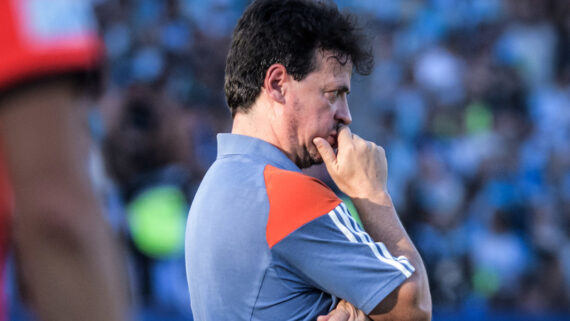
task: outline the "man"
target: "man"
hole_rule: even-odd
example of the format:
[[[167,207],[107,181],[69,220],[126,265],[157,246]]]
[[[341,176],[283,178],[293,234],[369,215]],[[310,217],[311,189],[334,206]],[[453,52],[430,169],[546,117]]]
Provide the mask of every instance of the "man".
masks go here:
[[[7,244],[11,238],[17,271],[25,298],[37,320],[126,320],[127,292],[125,277],[111,232],[105,221],[87,171],[87,157],[89,149],[88,129],[86,119],[87,78],[101,63],[101,47],[90,18],[87,1],[47,0],[1,0],[0,6],[0,207],[1,249],[0,266],[3,270]],[[6,312],[3,306],[0,310],[0,320],[6,320]]]
[[[237,24],[227,60],[225,84],[226,97],[233,116],[232,134],[219,134],[218,139],[218,157],[205,176],[192,204],[187,228],[186,261],[192,308],[196,320],[316,320],[338,319],[341,311],[345,319],[362,318],[364,314],[374,320],[427,320],[431,318],[431,301],[425,269],[419,255],[399,221],[386,188],[387,165],[383,149],[353,134],[347,126],[351,120],[346,98],[349,92],[352,69],[366,74],[372,67],[372,57],[363,45],[363,38],[350,18],[339,13],[336,8],[319,2],[299,0],[259,0],[250,5]],[[366,233],[352,218],[339,198],[321,182],[302,174],[299,169],[325,162],[329,173],[339,188],[352,199],[361,216]]]

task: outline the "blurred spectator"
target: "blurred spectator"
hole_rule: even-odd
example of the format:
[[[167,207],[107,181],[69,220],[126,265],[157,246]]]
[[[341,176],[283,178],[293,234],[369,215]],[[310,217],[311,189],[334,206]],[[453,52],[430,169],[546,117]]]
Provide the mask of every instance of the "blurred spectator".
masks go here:
[[[107,170],[117,187],[118,198],[122,206],[118,208],[126,217],[127,224],[126,239],[132,254],[135,297],[142,307],[183,315],[189,315],[188,299],[185,282],[181,282],[185,277],[182,248],[183,244],[184,226],[189,205],[188,201],[193,193],[189,138],[186,131],[186,116],[183,110],[177,107],[167,99],[146,86],[133,86],[123,91],[123,95],[114,99],[107,99],[102,109],[107,125],[107,132],[103,141],[103,152],[106,162]]]

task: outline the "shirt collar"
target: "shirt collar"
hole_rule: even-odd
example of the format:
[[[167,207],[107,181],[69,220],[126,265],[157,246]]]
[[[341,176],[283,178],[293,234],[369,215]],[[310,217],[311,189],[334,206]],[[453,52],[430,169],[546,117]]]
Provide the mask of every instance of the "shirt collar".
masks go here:
[[[232,155],[246,155],[255,158],[262,158],[267,159],[268,163],[280,168],[300,172],[300,170],[280,149],[269,143],[260,139],[249,136],[225,133],[219,133],[217,136],[218,150],[217,157],[218,159]]]

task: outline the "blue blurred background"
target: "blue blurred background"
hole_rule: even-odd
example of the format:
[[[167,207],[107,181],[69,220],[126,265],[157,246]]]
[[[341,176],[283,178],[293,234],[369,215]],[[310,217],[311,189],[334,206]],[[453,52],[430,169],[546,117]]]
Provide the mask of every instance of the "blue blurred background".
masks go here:
[[[353,117],[353,131],[385,147],[389,163],[389,189],[401,218],[423,256],[430,278],[435,320],[570,320],[570,0],[337,0],[338,6],[359,16],[372,37],[377,66],[369,77],[354,77],[349,101]],[[230,131],[231,118],[223,94],[224,65],[232,28],[249,2],[245,0],[97,0],[95,6],[107,52],[107,88],[90,115],[90,126],[98,146],[93,151],[91,173],[109,213],[109,220],[124,241],[138,320],[191,320],[182,249],[186,211],[201,178],[216,154],[215,133]],[[15,284],[10,285],[13,320],[26,320]],[[328,181],[323,168],[313,168],[307,172]]]

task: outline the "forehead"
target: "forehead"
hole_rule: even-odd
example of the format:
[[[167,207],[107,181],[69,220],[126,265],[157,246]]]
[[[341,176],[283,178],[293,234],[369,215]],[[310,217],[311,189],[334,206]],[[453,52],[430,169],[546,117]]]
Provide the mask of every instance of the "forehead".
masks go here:
[[[312,73],[318,74],[323,77],[344,78],[349,81],[352,73],[352,63],[348,57],[340,55],[334,52],[330,51],[321,50],[317,50],[314,57],[316,64],[316,68]]]

